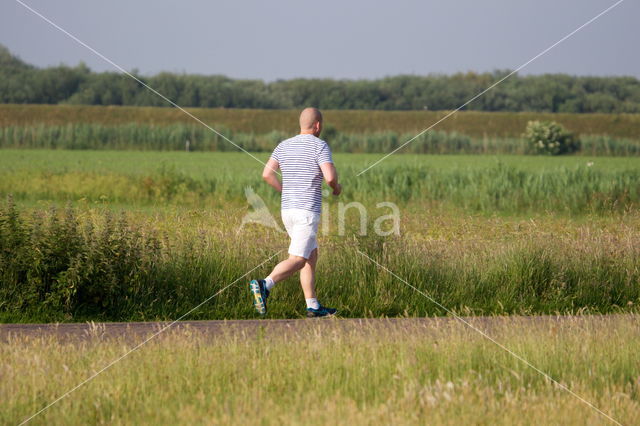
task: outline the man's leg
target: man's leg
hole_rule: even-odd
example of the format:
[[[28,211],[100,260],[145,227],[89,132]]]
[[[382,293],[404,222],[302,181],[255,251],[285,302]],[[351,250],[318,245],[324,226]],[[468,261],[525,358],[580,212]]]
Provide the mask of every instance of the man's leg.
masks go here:
[[[291,255],[289,258],[281,262],[276,266],[268,277],[275,283],[282,281],[289,277],[298,271],[305,267],[307,261],[304,257]]]
[[[271,290],[275,285],[275,283],[287,278],[304,267],[307,260],[303,257],[290,255],[290,257],[277,265],[268,277],[263,280],[252,280],[249,284],[254,300],[254,305],[259,314],[264,315],[267,311],[267,300]]]
[[[300,271],[300,282],[304,293],[305,299],[316,299],[315,286],[315,271],[317,260],[318,254],[318,250],[316,247],[311,253],[310,257],[305,263],[303,267]]]
[[[318,250],[316,247],[311,253],[309,258],[306,262],[304,266],[300,271],[300,281],[304,293],[307,306],[307,317],[322,317],[335,314],[337,310],[333,308],[329,308],[322,306],[316,298],[315,283],[315,272],[318,255]]]

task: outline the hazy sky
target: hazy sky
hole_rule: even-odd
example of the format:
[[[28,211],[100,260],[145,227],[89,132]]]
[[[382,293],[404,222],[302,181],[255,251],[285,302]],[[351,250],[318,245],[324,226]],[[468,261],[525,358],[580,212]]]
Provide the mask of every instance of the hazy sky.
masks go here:
[[[387,2],[340,0],[311,1],[301,0],[235,0],[231,1],[181,0],[100,0],[23,0],[52,20],[126,69],[137,69],[146,75],[164,71],[209,74],[224,74],[235,78],[286,79],[295,77],[374,78],[400,74],[451,73],[461,71],[485,71],[516,68],[615,2],[611,0],[459,0],[440,1],[396,0]],[[581,75],[632,75],[640,78],[640,0],[626,1],[524,69],[523,74],[557,72]],[[0,42],[25,61],[40,66],[64,64],[73,65],[83,61],[96,71],[113,70],[111,66],[27,10],[14,0],[1,0],[0,5]]]

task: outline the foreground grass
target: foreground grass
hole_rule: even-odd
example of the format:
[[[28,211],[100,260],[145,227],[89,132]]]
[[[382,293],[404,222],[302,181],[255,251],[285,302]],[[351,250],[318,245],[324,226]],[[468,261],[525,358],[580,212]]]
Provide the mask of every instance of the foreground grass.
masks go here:
[[[447,312],[362,256],[363,252],[448,308],[469,314],[510,314],[635,311],[640,303],[640,216],[634,215],[574,219],[549,216],[514,218],[474,216],[451,211],[424,213],[407,211],[402,214],[400,234],[381,238],[372,233],[372,220],[367,224],[368,235],[360,235],[358,215],[348,215],[343,235],[336,224],[335,210],[327,212],[328,224],[320,229],[320,256],[317,281],[321,301],[338,307],[344,317],[443,315]],[[190,315],[188,319],[227,319],[255,317],[245,283],[251,278],[266,276],[279,259],[286,257],[287,237],[278,231],[253,224],[240,227],[246,208],[235,211],[181,209],[113,214],[108,206],[55,210],[4,207],[0,211],[0,322],[22,322],[175,319],[232,282],[236,284]],[[304,313],[297,276],[277,285],[270,303],[270,318],[297,318]]]
[[[213,338],[187,331],[177,332],[155,339],[31,421],[31,424],[295,424],[585,424],[611,424],[603,416],[459,322],[415,324],[343,326],[339,320],[322,323],[306,321],[296,330],[245,335],[240,330]],[[640,369],[636,360],[640,348],[638,316],[626,316],[577,318],[556,322],[532,322],[506,318],[492,321],[487,333],[623,424],[640,423]],[[65,343],[52,338],[16,337],[0,345],[0,424],[17,424],[127,351],[136,342],[90,338]]]

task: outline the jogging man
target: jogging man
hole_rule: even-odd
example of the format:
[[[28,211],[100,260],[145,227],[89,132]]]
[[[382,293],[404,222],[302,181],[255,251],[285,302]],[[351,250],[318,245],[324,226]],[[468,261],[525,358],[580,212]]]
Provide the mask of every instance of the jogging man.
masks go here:
[[[250,287],[254,300],[254,306],[259,314],[265,314],[267,310],[267,302],[270,292],[277,283],[300,271],[300,281],[306,301],[308,317],[320,317],[336,314],[336,309],[324,307],[317,300],[315,290],[315,270],[318,256],[317,233],[321,210],[322,194],[321,190],[323,178],[332,189],[334,195],[339,195],[341,190],[330,149],[326,142],[319,138],[322,128],[322,114],[317,108],[305,108],[300,115],[300,134],[282,142],[275,148],[263,171],[263,179],[276,190],[282,193],[281,199],[282,219],[291,241],[289,248],[289,258],[279,263],[264,280],[251,280]],[[276,172],[279,168],[282,173],[282,182],[278,179]]]

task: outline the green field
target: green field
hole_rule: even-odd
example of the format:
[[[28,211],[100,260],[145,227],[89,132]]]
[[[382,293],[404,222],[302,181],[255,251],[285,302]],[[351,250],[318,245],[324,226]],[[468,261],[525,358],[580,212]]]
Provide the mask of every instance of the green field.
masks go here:
[[[358,250],[370,255],[453,310],[477,314],[498,313],[611,312],[634,309],[640,301],[638,207],[640,200],[640,169],[635,158],[612,158],[501,156],[394,156],[358,178],[357,173],[380,156],[336,154],[335,159],[345,188],[343,196],[326,198],[326,225],[322,228],[318,286],[322,298],[340,307],[344,317],[446,314],[358,254]],[[278,218],[278,196],[260,180],[261,163],[243,154],[166,152],[3,150],[0,156],[0,195],[12,195],[16,208],[4,202],[0,224],[3,246],[2,317],[5,321],[169,319],[177,317],[220,288],[237,279],[271,255],[287,248],[284,234],[252,223],[240,229],[243,216],[251,210],[244,197],[244,189],[250,185]],[[192,318],[253,318],[244,284],[238,284],[193,314]],[[270,318],[301,316],[300,295],[294,278],[279,286],[271,306]],[[376,219],[390,212],[376,205],[383,201],[396,202],[401,212],[400,234],[381,238],[373,232]],[[367,235],[362,235],[360,217],[354,208],[344,214],[346,225],[341,233],[338,221],[341,208],[351,201],[361,202],[370,214],[364,225]],[[257,277],[266,274],[276,259],[254,272]]]
[[[580,123],[621,130],[624,140],[590,138],[594,152],[607,156],[529,156],[517,146],[521,141],[481,136],[464,146],[464,134],[434,133],[428,144],[440,155],[395,154],[359,177],[358,173],[381,158],[380,153],[334,153],[344,191],[339,198],[326,196],[319,238],[318,297],[324,303],[338,308],[342,317],[491,316],[473,319],[491,336],[623,424],[640,423],[638,354],[638,307],[640,303],[640,159],[636,155],[636,116],[570,117]],[[172,109],[6,106],[1,146],[37,146],[41,149],[0,149],[0,322],[52,322],[177,320],[234,319],[256,318],[246,283],[251,278],[263,278],[286,253],[288,239],[279,230],[242,221],[253,210],[244,194],[250,187],[277,219],[280,199],[259,177],[268,153],[288,129],[254,138],[255,126],[290,119],[293,112],[202,110],[207,114],[224,116],[228,127],[242,130],[256,153],[212,152],[230,149],[226,142],[193,152],[180,151],[187,128]],[[151,424],[196,423],[323,424],[603,424],[608,419],[458,321],[389,327],[378,324],[350,328],[338,319],[327,322],[300,321],[298,330],[271,332],[262,325],[256,335],[233,331],[211,338],[189,331],[171,332],[151,342],[36,418],[33,424]],[[0,424],[17,424],[126,352],[137,338],[103,339],[96,333],[71,342],[53,337],[16,336],[0,344]],[[266,319],[302,318],[305,304],[295,276],[274,288]],[[470,133],[477,123],[499,121],[505,135],[522,125],[509,116],[465,113],[456,117]],[[361,140],[363,151],[393,147],[388,135],[372,134]],[[379,227],[389,235],[376,234],[376,221],[391,212],[381,202],[393,202],[399,209],[399,233],[388,219]],[[359,132],[366,128],[367,112],[340,113]],[[578,314],[557,323],[543,321],[539,314]],[[428,113],[416,112],[403,116],[407,123]],[[368,217],[362,215],[348,203],[360,203]],[[382,122],[397,113],[380,113],[376,120]],[[494,151],[519,155],[476,155]],[[127,124],[134,119],[149,126]]]
[[[338,321],[320,324],[308,321],[289,331],[244,336],[240,330],[216,337],[205,337],[194,331],[171,332],[157,338],[32,420],[31,424],[232,424],[487,424],[522,425],[561,424],[566,425],[611,424],[607,418],[459,322],[435,322],[425,325],[399,324],[395,326],[376,324],[349,327]],[[539,322],[494,318],[490,323],[477,323],[495,338],[620,423],[629,425],[640,423],[638,367],[637,356],[640,345],[637,315],[603,318],[591,317]],[[63,342],[54,338],[20,337],[0,346],[0,396],[0,424],[18,424],[124,353],[135,341],[100,339],[100,328],[80,341]]]
[[[478,213],[509,213],[552,212],[578,215],[629,211],[637,207],[640,200],[640,161],[633,158],[498,156],[424,156],[394,155],[358,178],[358,173],[382,157],[374,154],[354,155],[335,154],[335,158],[345,189],[342,197],[343,201],[378,202],[387,200],[400,203],[409,208],[420,207],[434,203]],[[0,159],[0,194],[13,194],[15,199],[32,202],[46,200],[62,202],[84,200],[90,203],[107,202],[123,205],[157,205],[165,203],[204,208],[223,207],[227,202],[244,204],[244,187],[251,186],[276,209],[279,199],[276,193],[268,189],[261,179],[262,161],[266,161],[268,154],[255,154],[256,160],[243,153],[195,153],[55,151],[31,150],[3,150]]]

